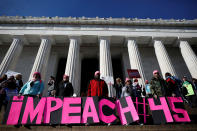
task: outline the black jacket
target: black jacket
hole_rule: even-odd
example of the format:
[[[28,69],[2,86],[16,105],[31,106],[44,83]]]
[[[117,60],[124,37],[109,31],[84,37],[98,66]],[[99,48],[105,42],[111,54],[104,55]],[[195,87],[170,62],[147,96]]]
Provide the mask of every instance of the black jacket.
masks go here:
[[[56,96],[70,97],[73,96],[73,92],[74,92],[72,84],[69,82],[65,82],[65,84],[63,80],[62,82],[60,82],[58,87],[56,89]],[[66,83],[66,87],[65,85]]]

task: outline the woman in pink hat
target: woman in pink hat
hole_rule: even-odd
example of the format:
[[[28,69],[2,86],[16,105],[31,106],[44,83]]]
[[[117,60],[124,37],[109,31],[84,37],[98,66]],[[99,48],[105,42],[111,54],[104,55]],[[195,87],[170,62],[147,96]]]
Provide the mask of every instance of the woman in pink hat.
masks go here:
[[[125,85],[122,89],[122,92],[121,97],[131,96],[132,92],[132,87],[133,89],[132,85],[132,81],[128,78],[126,78],[125,81]]]
[[[35,96],[41,97],[44,87],[44,84],[42,80],[41,79],[41,74],[39,72],[35,72],[33,75],[33,79],[27,82],[22,88],[19,93],[19,96],[23,95],[30,96],[34,97]]]

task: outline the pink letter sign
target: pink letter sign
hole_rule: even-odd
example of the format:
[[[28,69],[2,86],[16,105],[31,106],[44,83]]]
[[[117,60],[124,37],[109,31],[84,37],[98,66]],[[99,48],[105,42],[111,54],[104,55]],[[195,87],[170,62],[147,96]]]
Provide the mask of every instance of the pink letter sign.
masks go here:
[[[64,98],[62,113],[62,117],[61,124],[67,124],[76,123],[80,123],[81,121],[81,98],[79,97],[66,97],[68,98]],[[71,113],[73,114],[71,117]],[[76,106],[73,106],[74,105]]]
[[[119,99],[119,100],[116,101],[117,107],[117,108],[121,122],[122,125],[128,124],[133,122],[139,120],[139,117],[135,108],[132,100],[130,96],[126,97],[124,97]]]
[[[21,110],[23,102],[24,96],[19,97],[17,96],[13,96],[13,100],[12,98],[13,101],[12,101],[8,117],[7,122],[6,124],[9,125],[17,125],[18,123],[18,122],[20,115]]]
[[[23,115],[22,122],[20,123],[25,124],[41,124],[42,119],[45,105],[46,99],[47,98],[43,97],[41,99],[37,98],[29,97],[27,99],[25,110]],[[34,104],[37,104],[36,108],[34,110]],[[30,116],[30,121],[28,121],[28,117]],[[32,121],[36,118],[36,122]]]
[[[148,98],[148,102],[149,102],[150,109],[152,112],[152,113],[154,124],[161,124],[161,123],[165,124],[167,122],[173,122],[173,118],[172,117],[166,101],[165,97],[158,97],[158,99]],[[164,116],[166,117],[164,119],[163,115]],[[164,112],[164,115],[163,114]]]
[[[53,112],[57,110],[62,107],[62,100],[59,98],[51,97],[47,97],[46,107],[44,117],[45,115],[44,119],[44,123],[50,123],[50,120],[51,112]],[[52,101],[56,103],[56,104],[53,108],[52,106]]]
[[[181,97],[168,97],[168,101],[170,106],[173,113],[174,120],[177,122],[190,122],[191,121],[187,112],[184,108],[183,101]],[[178,114],[175,113],[181,113],[183,116],[181,119],[178,115]],[[179,104],[179,106],[182,106],[178,108],[175,107],[175,103]],[[182,109],[180,108],[182,107]]]
[[[101,99],[99,102],[99,115],[101,120],[106,123],[111,123],[117,119],[115,115],[113,113],[115,112],[110,112],[111,115],[108,116],[103,113],[103,106],[107,106],[113,110],[114,110],[116,106],[115,105],[114,103],[107,99]],[[111,111],[109,110],[105,109],[108,111]]]
[[[99,119],[95,105],[93,98],[94,97],[87,97],[82,99],[84,100],[86,99],[83,111],[82,119],[81,123],[98,123],[100,122]],[[92,118],[92,122],[91,120],[89,121],[88,122],[88,118]]]

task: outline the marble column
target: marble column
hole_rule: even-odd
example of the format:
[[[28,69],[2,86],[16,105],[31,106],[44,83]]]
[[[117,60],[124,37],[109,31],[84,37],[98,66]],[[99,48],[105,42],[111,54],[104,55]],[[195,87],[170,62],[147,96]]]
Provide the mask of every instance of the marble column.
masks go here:
[[[195,78],[197,78],[197,59],[196,55],[187,41],[180,41],[179,47],[184,60],[190,72],[192,77]]]
[[[100,42],[100,69],[101,77],[113,77],[113,73],[112,62],[111,58],[110,45],[110,38],[108,37],[103,36],[99,38]],[[115,95],[113,92],[114,92],[111,86],[108,85],[108,90],[110,98],[111,97]]]
[[[80,95],[80,91],[79,84],[80,84],[78,80],[81,75],[79,68],[78,70],[80,62],[79,56],[80,52],[80,41],[81,43],[80,37],[76,36],[72,36],[74,37],[70,37],[70,43],[68,52],[67,61],[66,65],[65,74],[69,76],[69,80],[72,84],[74,89],[74,92],[76,95]]]
[[[41,38],[41,42],[40,46],[38,50],[38,52],[35,59],[31,72],[29,78],[29,80],[31,80],[33,76],[32,76],[34,72],[40,72],[42,77],[42,80],[45,80],[45,76],[47,69],[48,65],[48,61],[50,54],[51,50],[52,42],[49,38]]]
[[[163,41],[157,40],[155,40],[154,43],[154,47],[156,56],[161,70],[163,78],[165,79],[165,73],[168,72],[172,74],[173,76],[177,76],[176,72],[173,66],[169,56],[168,55],[168,54],[162,42]]]
[[[145,82],[146,78],[145,75],[143,68],[143,66],[141,60],[140,54],[138,48],[138,47],[135,40],[129,39],[128,40],[128,44],[127,42],[129,57],[131,69],[137,69],[139,71],[141,78],[140,80],[139,78],[139,84],[145,86]]]
[[[18,38],[13,38],[12,44],[10,46],[2,62],[1,61],[0,70],[0,76],[7,72],[8,69],[14,70],[18,59],[21,53],[23,48],[23,44],[21,40]]]

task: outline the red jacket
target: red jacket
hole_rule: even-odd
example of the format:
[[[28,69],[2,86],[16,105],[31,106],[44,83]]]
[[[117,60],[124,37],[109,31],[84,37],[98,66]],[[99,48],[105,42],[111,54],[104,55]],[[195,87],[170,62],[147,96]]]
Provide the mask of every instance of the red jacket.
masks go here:
[[[106,83],[104,82],[106,81],[99,79],[101,80],[92,79],[90,82],[90,83],[88,87],[88,96],[108,96],[108,88]]]

